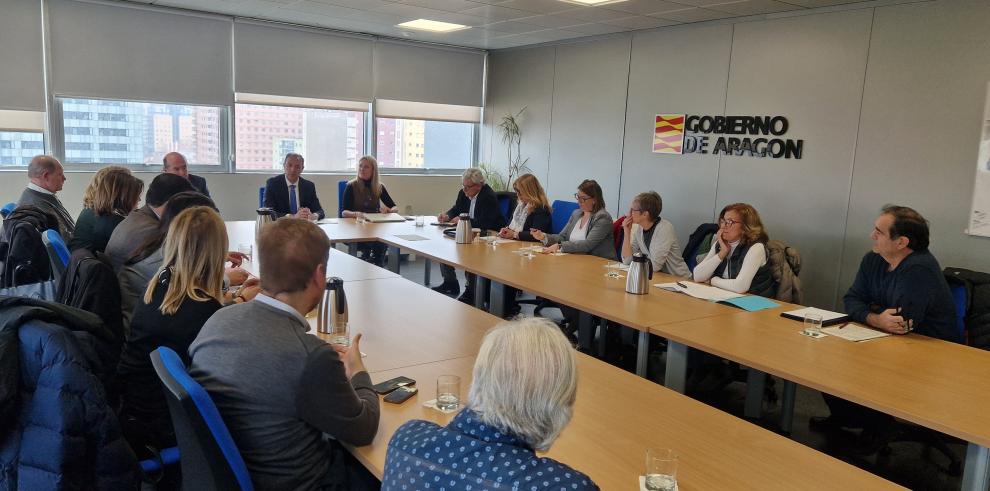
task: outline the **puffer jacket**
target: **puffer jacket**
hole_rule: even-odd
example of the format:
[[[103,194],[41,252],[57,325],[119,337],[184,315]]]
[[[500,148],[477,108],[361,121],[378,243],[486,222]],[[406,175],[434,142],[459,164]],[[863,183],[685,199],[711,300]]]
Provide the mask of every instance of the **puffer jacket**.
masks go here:
[[[136,490],[140,484],[140,473],[135,456],[122,436],[117,419],[107,401],[101,375],[112,373],[113,367],[102,367],[106,354],[105,345],[113,338],[96,315],[55,303],[16,297],[0,297],[0,491],[27,490]]]
[[[803,292],[799,275],[801,268],[801,257],[798,250],[778,240],[771,240],[766,245],[768,252],[768,263],[771,274],[777,287],[774,298],[781,301],[798,304],[802,304]]]

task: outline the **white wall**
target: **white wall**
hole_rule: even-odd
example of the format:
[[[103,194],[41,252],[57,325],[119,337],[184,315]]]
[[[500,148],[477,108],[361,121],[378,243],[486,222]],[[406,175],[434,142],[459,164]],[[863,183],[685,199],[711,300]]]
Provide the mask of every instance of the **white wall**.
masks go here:
[[[522,123],[524,158],[529,156],[532,169],[545,169],[550,199],[572,199],[573,186],[588,176],[601,181],[610,211],[625,210],[634,194],[652,189],[664,196],[664,216],[674,222],[682,245],[698,224],[712,220],[723,205],[741,200],[757,206],[772,237],[790,243],[803,253],[806,302],[829,308],[839,305],[865,251],[873,220],[882,204],[897,203],[915,207],[932,222],[932,250],[943,265],[990,270],[990,249],[986,240],[965,235],[983,107],[990,73],[990,38],[985,33],[990,17],[990,4],[973,0],[951,0],[819,11],[804,15],[710,23],[643,31],[569,44],[500,51],[491,55],[484,158],[500,164],[504,150],[492,125],[501,114],[527,107]],[[791,121],[788,137],[805,139],[803,160],[779,160],[707,155],[665,156],[651,153],[653,118],[657,113],[685,113],[703,115],[783,115]]]

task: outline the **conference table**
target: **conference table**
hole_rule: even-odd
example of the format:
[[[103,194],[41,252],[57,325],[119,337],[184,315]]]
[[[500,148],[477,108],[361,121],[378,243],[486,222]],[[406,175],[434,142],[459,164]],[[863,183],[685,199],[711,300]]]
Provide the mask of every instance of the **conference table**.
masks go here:
[[[546,455],[587,473],[603,489],[634,489],[644,468],[647,447],[672,447],[679,455],[679,489],[759,488],[764,489],[820,489],[844,486],[856,489],[894,489],[894,484],[769,431],[578,352],[579,388],[572,421]],[[422,406],[422,402],[435,397],[435,381],[440,374],[453,374],[461,376],[461,397],[467,398],[475,356],[486,331],[503,320],[498,317],[469,306],[403,278],[380,274],[380,268],[332,249],[327,274],[344,278],[349,308],[350,335],[362,334],[360,349],[365,355],[364,362],[375,383],[401,375],[417,380],[420,393],[401,405],[382,403],[379,429],[373,444],[350,449],[375,476],[382,478],[388,441],[401,424],[415,418],[446,424],[453,417]],[[230,221],[227,228],[232,243],[253,243],[253,227]],[[316,332],[316,315],[310,312],[309,319],[315,335],[328,339],[327,335]],[[243,264],[249,271],[258,272],[250,261]]]

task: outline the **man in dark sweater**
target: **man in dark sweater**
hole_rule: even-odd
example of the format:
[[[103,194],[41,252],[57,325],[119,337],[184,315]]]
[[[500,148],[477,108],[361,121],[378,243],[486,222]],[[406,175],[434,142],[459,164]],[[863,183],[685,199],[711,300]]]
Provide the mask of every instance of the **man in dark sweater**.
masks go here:
[[[195,190],[210,198],[210,193],[205,178],[188,173],[188,164],[185,157],[180,152],[170,152],[163,157],[163,173],[172,174],[185,178],[191,183]]]
[[[379,401],[360,357],[360,334],[354,337],[349,348],[330,345],[310,333],[305,314],[317,306],[325,289],[326,267],[331,243],[318,226],[304,219],[285,218],[263,227],[257,245],[262,292],[252,301],[221,309],[207,321],[189,349],[191,374],[212,396],[247,466],[256,489],[363,489],[377,487],[377,481],[339,444],[370,445],[378,429]]]
[[[852,320],[892,334],[901,335],[914,331],[919,334],[954,342],[962,341],[956,326],[956,313],[950,290],[937,261],[929,251],[929,229],[927,221],[913,209],[900,206],[886,206],[876,220],[872,234],[873,250],[864,256],[853,284],[844,297],[845,309]],[[862,453],[874,453],[884,441],[891,428],[893,420],[890,416],[827,394],[822,394],[832,413],[828,418],[812,418],[811,425],[820,429],[848,427],[864,429],[858,449]]]
[[[472,228],[497,231],[508,224],[500,209],[497,197],[491,187],[485,183],[484,175],[479,168],[467,168],[462,175],[462,188],[459,192],[452,208],[437,218],[441,222],[458,223],[460,214],[468,214],[471,219]],[[460,292],[460,285],[453,267],[441,263],[440,268],[444,283],[432,289],[439,292],[452,295]],[[466,273],[467,284],[464,292],[457,300],[470,304],[474,304],[474,284],[476,280],[476,276],[470,273]]]
[[[59,228],[58,232],[66,243],[73,237],[75,223],[72,217],[56,196],[57,191],[61,191],[66,180],[61,163],[53,157],[45,155],[38,155],[31,160],[28,169],[29,183],[18,201],[18,206],[27,205],[33,205],[57,217]]]
[[[145,206],[134,210],[114,229],[107,244],[104,254],[109,260],[114,269],[117,273],[130,256],[151,237],[158,234],[159,220],[165,208],[166,202],[173,196],[181,192],[194,191],[193,185],[186,179],[174,174],[163,173],[155,177],[152,181],[145,196]]]

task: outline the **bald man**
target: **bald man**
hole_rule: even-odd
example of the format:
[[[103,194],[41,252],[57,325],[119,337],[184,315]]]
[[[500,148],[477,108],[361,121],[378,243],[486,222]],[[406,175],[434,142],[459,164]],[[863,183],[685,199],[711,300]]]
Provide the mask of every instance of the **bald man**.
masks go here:
[[[61,191],[66,180],[62,165],[56,158],[45,155],[38,155],[33,158],[28,167],[28,174],[29,182],[18,202],[18,206],[27,205],[33,205],[56,216],[59,224],[59,232],[67,244],[74,232],[75,224],[72,217],[56,196],[57,191]]]
[[[195,189],[195,190],[210,198],[210,195],[205,178],[188,173],[188,165],[185,157],[180,152],[170,152],[163,157],[163,173],[174,174],[188,179]]]

